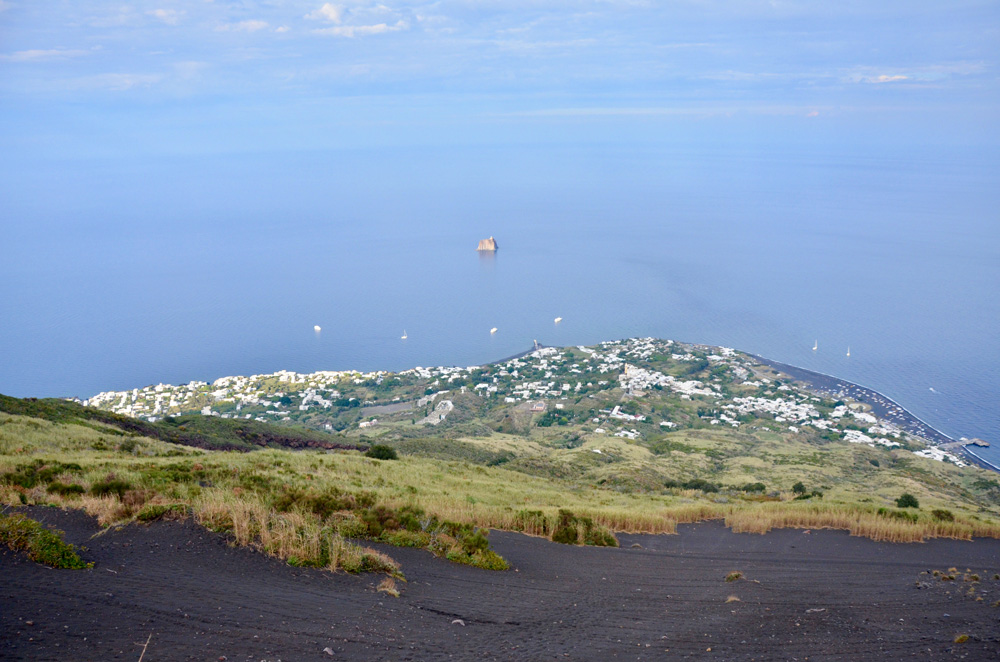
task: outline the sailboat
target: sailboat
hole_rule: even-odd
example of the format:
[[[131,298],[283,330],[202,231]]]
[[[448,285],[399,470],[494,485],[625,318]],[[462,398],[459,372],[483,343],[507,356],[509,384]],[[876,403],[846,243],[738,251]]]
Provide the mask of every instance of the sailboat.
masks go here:
[[[491,334],[495,334],[498,330],[496,327],[492,327],[490,331]]]
[[[818,340],[816,340],[814,344],[813,351],[816,351],[818,348]]]
[[[557,324],[561,322],[562,321],[562,317],[556,317],[554,321]]]
[[[401,339],[405,340],[408,336],[406,330],[404,329]]]
[[[850,347],[848,347],[846,355],[848,357],[850,357]]]

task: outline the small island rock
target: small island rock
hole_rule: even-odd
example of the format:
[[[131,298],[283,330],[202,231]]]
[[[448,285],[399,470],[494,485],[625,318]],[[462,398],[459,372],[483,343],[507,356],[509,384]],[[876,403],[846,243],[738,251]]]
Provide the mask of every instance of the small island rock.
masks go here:
[[[495,251],[498,249],[498,245],[495,239],[491,235],[488,239],[480,240],[477,250],[480,251]]]

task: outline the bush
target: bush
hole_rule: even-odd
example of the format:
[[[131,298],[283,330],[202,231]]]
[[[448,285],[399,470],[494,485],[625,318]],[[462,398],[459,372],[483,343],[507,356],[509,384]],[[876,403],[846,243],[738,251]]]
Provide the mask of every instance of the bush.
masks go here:
[[[124,496],[125,492],[132,489],[131,484],[126,481],[121,480],[111,477],[91,485],[90,492],[93,496],[101,497],[105,496],[109,496],[113,494],[121,498]]]
[[[80,484],[66,484],[56,481],[54,481],[48,485],[47,490],[50,493],[72,498],[83,494],[85,490]]]
[[[398,455],[395,449],[386,445],[375,444],[369,448],[365,455],[370,458],[382,460],[394,460],[398,459]]]
[[[891,519],[897,519],[913,523],[917,522],[919,518],[917,514],[901,510],[896,511],[885,508],[878,508],[877,515]]]
[[[743,577],[742,572],[738,571],[732,571],[726,575],[725,580],[727,582],[733,582],[737,581]]]
[[[6,516],[0,515],[0,543],[4,543],[12,550],[25,552],[30,560],[56,568],[73,569],[85,569],[93,567],[92,563],[85,562],[79,556],[74,545],[66,543],[61,536],[61,532],[50,531],[39,523],[20,514]]]
[[[75,463],[63,463],[56,461],[36,460],[32,463],[16,467],[14,471],[3,474],[0,479],[4,483],[21,487],[25,489],[31,489],[40,483],[45,484],[53,481],[56,476],[65,473],[78,473],[82,471],[82,467]]]
[[[803,494],[807,492],[805,485],[800,481],[795,483],[792,487],[792,491],[796,494]]]
[[[918,500],[912,495],[908,493],[904,493],[895,501],[898,508],[919,508]]]
[[[955,519],[954,515],[951,511],[944,509],[934,509],[931,514],[936,520],[949,522],[953,522]]]
[[[557,526],[552,535],[552,541],[557,543],[574,545],[578,543],[579,537],[579,533],[577,527],[571,524],[565,524]]]
[[[558,522],[553,532],[552,537],[553,542],[564,544],[582,544],[594,546],[601,546],[618,547],[619,543],[612,533],[604,527],[597,524],[589,517],[577,517],[571,511],[560,509]]]
[[[515,516],[515,522],[512,528],[517,531],[521,531],[533,534],[546,536],[552,533],[552,528],[549,520],[541,510],[519,510]]]

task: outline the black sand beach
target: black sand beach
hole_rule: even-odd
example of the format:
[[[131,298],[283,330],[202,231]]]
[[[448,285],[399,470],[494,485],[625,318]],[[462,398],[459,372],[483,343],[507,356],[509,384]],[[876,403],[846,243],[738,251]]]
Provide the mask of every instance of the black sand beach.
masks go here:
[[[34,508],[30,515],[65,530],[69,541],[88,547],[83,556],[97,564],[87,571],[51,570],[4,550],[0,554],[0,658],[7,660],[137,660],[148,638],[144,662],[163,660],[661,660],[673,659],[796,660],[1000,659],[1000,579],[1000,540],[936,540],[919,544],[877,543],[836,531],[778,530],[765,535],[733,534],[717,522],[683,526],[677,536],[621,535],[622,549],[569,547],[517,534],[493,532],[494,547],[513,563],[511,572],[492,572],[451,564],[420,550],[386,548],[401,563],[408,579],[397,598],[375,591],[381,575],[354,576],[294,568],[246,549],[231,548],[224,539],[190,522],[130,526],[91,538],[101,529],[83,513]],[[957,581],[942,581],[926,572],[958,569]],[[726,583],[730,571],[742,571],[744,579]],[[979,574],[980,582],[962,581],[966,571]]]

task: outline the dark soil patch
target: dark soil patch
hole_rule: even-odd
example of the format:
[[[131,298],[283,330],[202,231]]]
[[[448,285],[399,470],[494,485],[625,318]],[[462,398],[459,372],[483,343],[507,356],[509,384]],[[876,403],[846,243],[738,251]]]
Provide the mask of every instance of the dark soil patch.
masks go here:
[[[490,541],[517,571],[490,572],[449,563],[418,549],[384,548],[402,564],[409,582],[399,584],[401,598],[375,591],[381,576],[353,576],[292,567],[249,550],[229,547],[225,540],[188,521],[134,525],[91,538],[99,529],[92,519],[78,512],[31,508],[30,515],[65,531],[67,541],[87,548],[82,555],[96,564],[92,570],[60,571],[42,567],[8,551],[0,552],[0,660],[135,660],[152,632],[144,662],[167,660],[659,660],[666,659],[775,660],[1000,659],[1000,609],[990,606],[1000,598],[1000,580],[987,579],[1000,571],[1000,540],[934,541],[921,544],[879,544],[840,532],[784,530],[761,536],[732,533],[717,523],[682,526],[678,536],[620,536],[620,549],[571,547],[517,534],[494,532]],[[983,577],[971,598],[967,581],[941,582],[923,572],[952,567],[967,568]],[[725,582],[731,571],[742,572],[742,580]],[[953,643],[963,633],[970,637],[966,643]]]

